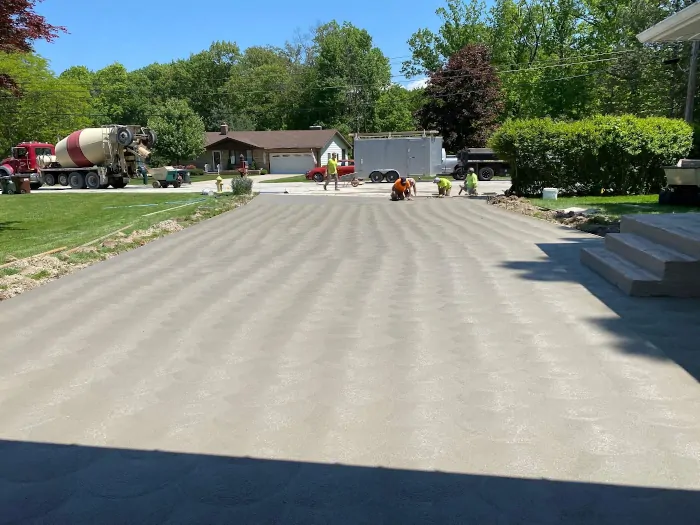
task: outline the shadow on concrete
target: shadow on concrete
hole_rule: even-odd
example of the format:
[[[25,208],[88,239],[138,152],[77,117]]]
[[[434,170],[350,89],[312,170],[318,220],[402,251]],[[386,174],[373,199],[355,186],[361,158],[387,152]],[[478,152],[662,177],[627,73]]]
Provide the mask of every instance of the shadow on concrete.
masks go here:
[[[53,524],[220,524],[393,524],[592,524],[696,524],[700,514],[700,493],[693,491],[465,474],[459,474],[192,454],[61,445],[0,440],[0,524],[48,523]]]
[[[518,271],[524,279],[553,282],[564,281],[580,283],[617,315],[617,319],[594,319],[589,321],[620,337],[620,349],[631,354],[640,354],[656,359],[672,359],[700,382],[700,299],[658,298],[647,298],[629,297],[613,285],[580,263],[580,251],[585,246],[602,246],[603,239],[577,237],[569,239],[562,243],[536,245],[548,256],[543,261],[510,262],[504,263],[504,267]],[[651,345],[643,343],[647,340]]]

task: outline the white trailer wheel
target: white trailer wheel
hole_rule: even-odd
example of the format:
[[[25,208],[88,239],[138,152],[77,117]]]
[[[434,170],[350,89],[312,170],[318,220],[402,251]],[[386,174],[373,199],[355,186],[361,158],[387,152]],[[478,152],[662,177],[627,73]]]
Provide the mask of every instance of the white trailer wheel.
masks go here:
[[[382,182],[383,178],[383,174],[378,171],[374,171],[370,173],[370,180],[375,183],[379,183]]]

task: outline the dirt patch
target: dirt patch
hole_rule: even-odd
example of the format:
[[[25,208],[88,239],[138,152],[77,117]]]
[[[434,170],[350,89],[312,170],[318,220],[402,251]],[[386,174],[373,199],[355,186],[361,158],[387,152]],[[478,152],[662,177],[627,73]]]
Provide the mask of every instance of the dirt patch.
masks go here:
[[[0,301],[8,299],[72,272],[84,267],[89,264],[75,264],[55,256],[38,256],[32,258],[17,260],[11,266],[4,268],[5,275],[0,274]]]
[[[566,212],[541,208],[534,205],[526,199],[514,196],[499,195],[487,197],[487,203],[510,211],[527,215],[559,224],[604,237],[609,233],[620,233],[620,220],[602,215],[592,215],[576,212]]]

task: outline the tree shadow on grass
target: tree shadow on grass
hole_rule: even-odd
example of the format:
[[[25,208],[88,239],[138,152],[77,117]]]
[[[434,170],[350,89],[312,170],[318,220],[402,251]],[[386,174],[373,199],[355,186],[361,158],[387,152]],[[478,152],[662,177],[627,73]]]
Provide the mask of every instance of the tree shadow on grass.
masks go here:
[[[592,319],[591,322],[620,337],[620,347],[624,352],[643,355],[657,359],[672,359],[700,382],[700,299],[658,298],[629,297],[615,286],[579,262],[581,249],[585,247],[602,246],[604,242],[603,238],[575,237],[566,239],[561,243],[543,243],[537,245],[547,257],[539,261],[520,261],[504,263],[504,267],[518,271],[523,279],[552,282],[574,282],[582,285],[616,314],[617,318]]]
[[[22,223],[19,221],[0,221],[0,233],[7,230],[18,231],[23,231],[26,229],[16,226]]]
[[[0,440],[0,524],[137,524],[141,525],[170,524],[349,524],[553,524],[640,525],[666,523],[677,525],[695,524],[700,514],[700,495],[697,491],[508,477],[480,474],[462,474],[207,455]]]

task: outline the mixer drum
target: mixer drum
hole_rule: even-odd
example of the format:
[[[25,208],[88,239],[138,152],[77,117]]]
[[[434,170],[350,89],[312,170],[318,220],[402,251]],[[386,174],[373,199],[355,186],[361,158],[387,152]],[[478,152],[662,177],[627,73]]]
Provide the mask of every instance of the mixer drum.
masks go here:
[[[81,168],[89,167],[103,164],[107,159],[107,155],[109,154],[110,128],[86,128],[72,133],[57,144],[55,148],[56,160],[63,167],[70,168],[74,167]]]

